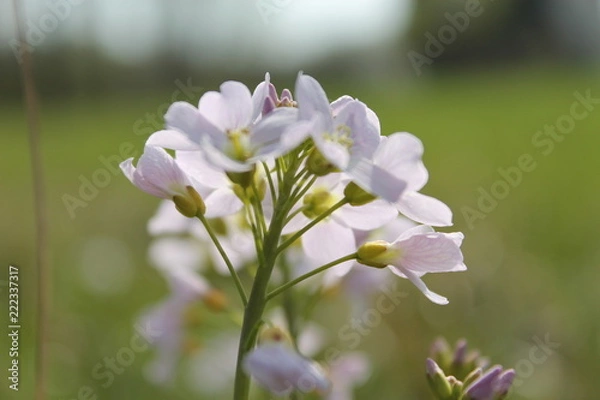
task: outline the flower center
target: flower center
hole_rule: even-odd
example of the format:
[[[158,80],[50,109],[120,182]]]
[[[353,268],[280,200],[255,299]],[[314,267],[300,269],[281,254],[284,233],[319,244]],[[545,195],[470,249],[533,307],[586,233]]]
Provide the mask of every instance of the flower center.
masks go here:
[[[352,130],[346,125],[337,125],[333,132],[327,132],[323,134],[323,138],[328,141],[340,144],[348,149],[350,149],[354,143],[352,137],[351,138]]]
[[[252,156],[252,152],[250,148],[250,132],[248,128],[240,128],[242,129],[228,130],[226,132],[229,143],[227,154],[237,161],[246,161]]]

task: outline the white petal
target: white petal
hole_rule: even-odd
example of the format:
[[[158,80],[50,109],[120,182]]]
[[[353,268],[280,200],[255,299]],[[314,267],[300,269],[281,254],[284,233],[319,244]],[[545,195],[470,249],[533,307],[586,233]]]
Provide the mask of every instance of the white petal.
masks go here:
[[[230,188],[226,187],[215,190],[203,200],[206,206],[206,211],[205,218],[217,218],[233,214],[241,210],[243,204]]]
[[[425,225],[412,225],[414,226],[401,232],[399,236],[392,241],[394,243],[404,240],[416,235],[422,234],[435,233],[435,230],[431,226]]]
[[[298,111],[294,108],[286,107],[274,110],[265,117],[259,121],[253,129],[250,139],[252,147],[256,154],[256,158],[267,155],[274,157],[282,156],[293,148],[284,147],[281,143],[282,134],[297,121]]]
[[[339,98],[335,100],[330,104],[333,117],[335,118],[343,108],[345,106],[351,102],[357,100],[347,95],[344,95]],[[376,113],[365,105],[366,108],[367,118],[371,124],[375,127],[379,135],[381,130],[379,118],[377,117]]]
[[[206,157],[203,152],[195,151],[178,151],[176,154],[176,160],[178,164],[188,175],[193,177],[202,185],[212,189],[217,189],[226,187],[230,185],[230,181],[227,177],[223,169],[216,167],[205,159]]]
[[[449,207],[438,199],[415,192],[405,191],[396,205],[399,211],[405,216],[417,222],[433,226],[452,226],[452,212]]]
[[[202,147],[192,140],[190,136],[182,132],[174,130],[162,130],[154,133],[146,140],[146,145],[159,147],[176,150],[198,150]]]
[[[255,89],[252,95],[252,107],[253,105],[252,121],[256,120],[261,113],[263,109],[264,102],[269,93],[270,75],[268,72],[265,74],[265,78],[263,82],[259,83]]]
[[[209,142],[205,140],[202,145],[204,153],[208,162],[212,164],[217,168],[230,172],[246,172],[252,169],[252,164],[242,163],[236,160],[231,159],[230,157],[214,146]]]
[[[354,229],[363,230],[371,230],[379,228],[395,219],[398,215],[397,210],[388,203],[382,200],[377,200],[362,206],[355,207],[348,205],[343,206],[340,210],[334,213],[334,217]]]
[[[240,82],[232,81],[227,81],[220,86],[220,92],[211,91],[204,94],[200,100],[198,109],[203,116],[222,131],[244,128],[250,125],[252,121],[253,112],[252,95],[246,86]]]
[[[397,241],[392,244],[392,247],[399,249],[401,253],[401,257],[395,265],[400,265],[406,269],[416,273],[439,272],[450,272],[463,269],[463,257],[462,253],[452,237],[444,233],[428,233],[424,234],[417,234],[402,240]]]
[[[351,101],[339,113],[335,120],[335,125],[344,125],[350,128],[352,142],[353,142],[350,150],[352,159],[357,160],[364,158],[370,159],[377,149],[380,141],[380,136],[377,127],[368,120],[366,112],[367,108],[364,104],[358,101]]]
[[[299,213],[294,216],[284,227],[282,234],[287,235],[296,232],[308,224],[311,220],[304,215],[303,213]]]
[[[275,394],[280,395],[289,394],[294,388],[303,391],[326,393],[330,387],[330,383],[321,369],[312,361],[303,357],[291,348],[279,343],[267,343],[257,347],[243,361],[244,370],[260,383],[264,387],[268,389]]]
[[[203,253],[199,244],[193,240],[173,237],[164,237],[153,241],[149,246],[148,253],[151,263],[164,273],[171,274],[178,273],[181,271],[194,271],[200,266],[203,258]]]
[[[429,290],[425,284],[419,276],[411,271],[401,267],[390,266],[391,271],[400,276],[408,278],[428,299],[434,303],[444,305],[449,303],[448,299],[444,297]],[[400,274],[397,273],[400,272]]]
[[[414,191],[418,191],[424,186],[428,179],[428,173],[422,161],[423,149],[423,145],[421,141],[413,135],[406,133],[396,133],[389,136],[381,138],[380,144],[374,156],[375,164],[386,170],[391,174],[407,182],[407,190]]]
[[[315,114],[321,114],[331,120],[332,118],[328,99],[322,87],[315,79],[310,76],[300,73],[297,79],[295,92],[297,99],[300,116],[300,118],[308,120],[312,119]]]
[[[334,220],[330,218],[320,222],[302,236],[302,246],[306,255],[313,260],[320,264],[325,264],[352,253],[356,251],[356,245],[354,236],[351,228],[339,224]],[[336,276],[343,276],[352,268],[353,261],[348,261],[335,266],[331,270]]]
[[[368,160],[363,160],[353,165],[351,169],[346,172],[351,176],[353,181],[363,189],[370,193],[378,196],[389,202],[396,202],[400,198],[406,187],[406,182],[400,179],[383,168],[372,163]]]
[[[312,136],[316,146],[323,156],[332,164],[341,170],[346,170],[350,161],[350,153],[347,147],[339,143],[329,140],[324,137],[328,132],[313,133]]]
[[[153,236],[168,234],[177,234],[188,233],[193,225],[201,223],[196,219],[188,218],[181,214],[176,208],[173,202],[169,200],[163,200],[153,217],[148,221],[147,228],[149,234]]]

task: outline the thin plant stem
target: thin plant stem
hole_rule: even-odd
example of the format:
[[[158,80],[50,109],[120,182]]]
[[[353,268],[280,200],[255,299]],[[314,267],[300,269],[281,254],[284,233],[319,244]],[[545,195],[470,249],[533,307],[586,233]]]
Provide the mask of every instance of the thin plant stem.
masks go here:
[[[276,200],[276,195],[275,186],[270,172],[268,166],[266,162],[262,162],[262,165],[264,169],[269,188],[272,202],[272,204],[275,204]]]
[[[346,261],[354,260],[358,257],[358,253],[353,253],[335,260],[311,271],[293,280],[288,282],[281,286],[275,289],[267,294],[267,302],[273,298],[282,292],[309,278],[322,272],[330,268]]]
[[[207,231],[212,241],[223,259],[229,270],[244,306],[246,306],[248,302],[248,298],[242,284],[240,279],[231,262],[229,258],[221,245],[212,228],[206,219],[203,214],[198,214],[198,218],[202,223]]]
[[[49,315],[52,285],[48,252],[46,207],[43,165],[41,154],[39,114],[38,100],[33,73],[32,57],[28,44],[25,39],[23,23],[25,19],[24,11],[21,7],[22,2],[14,0],[13,5],[17,39],[21,47],[20,59],[26,114],[28,124],[29,148],[33,179],[34,207],[36,234],[37,291],[37,319],[35,363],[35,400],[45,400],[47,393],[46,389],[48,366],[48,354],[47,347],[48,341]]]
[[[297,203],[312,186],[315,182],[318,176],[314,176],[309,180],[292,194],[292,202],[293,204]]]

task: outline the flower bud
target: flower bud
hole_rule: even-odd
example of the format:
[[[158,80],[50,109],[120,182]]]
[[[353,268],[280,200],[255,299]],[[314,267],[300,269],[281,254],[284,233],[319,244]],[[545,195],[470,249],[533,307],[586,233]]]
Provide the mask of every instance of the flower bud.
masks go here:
[[[451,385],[441,369],[432,359],[428,358],[426,361],[427,380],[431,389],[435,395],[437,399],[444,400],[448,400],[452,399],[452,389]]]
[[[287,345],[291,347],[292,343],[292,339],[288,332],[278,327],[274,326],[272,327],[268,327],[262,330],[259,336],[258,341],[259,343],[263,343],[274,342],[281,343]]]
[[[204,215],[206,211],[206,206],[199,193],[191,186],[186,186],[187,196],[181,195],[175,195],[172,199],[178,211],[185,216],[191,218],[200,215]]]
[[[336,166],[329,162],[327,158],[315,148],[311,152],[306,162],[307,170],[313,174],[317,176],[324,176],[334,172],[337,172],[338,170]]]
[[[317,217],[325,212],[331,208],[335,203],[335,199],[333,195],[328,191],[324,189],[317,189],[312,192],[305,195],[303,199],[303,214],[307,217],[313,219]]]
[[[385,257],[388,251],[389,247],[389,243],[385,241],[381,240],[374,241],[368,242],[360,246],[357,251],[358,256],[357,261],[362,264],[373,267],[378,268],[384,268],[389,264],[384,260],[388,257]]]
[[[216,289],[212,289],[204,295],[203,300],[204,304],[212,311],[216,312],[220,312],[226,310],[228,306],[228,300],[226,296],[222,291]]]
[[[351,182],[344,188],[344,195],[348,202],[352,206],[361,206],[369,203],[376,199],[377,197],[369,193],[364,190],[359,186],[353,182]]]
[[[252,169],[248,171],[242,172],[226,172],[227,177],[234,183],[240,185],[243,189],[250,187],[251,183],[254,178],[256,167],[252,167]]]

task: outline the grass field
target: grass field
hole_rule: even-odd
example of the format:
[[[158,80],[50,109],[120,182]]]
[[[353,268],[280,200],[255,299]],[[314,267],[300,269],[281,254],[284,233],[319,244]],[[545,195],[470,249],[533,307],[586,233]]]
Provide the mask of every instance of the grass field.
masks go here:
[[[600,74],[586,70],[534,68],[453,74],[407,84],[393,82],[373,88],[350,82],[323,83],[331,98],[357,87],[352,93],[378,112],[384,132],[409,131],[422,138],[426,148],[425,161],[432,177],[424,192],[447,201],[455,214],[455,229],[465,232],[464,251],[468,273],[426,277],[431,288],[448,297],[451,303],[443,308],[429,303],[406,280],[399,283],[408,295],[399,308],[361,342],[360,347],[374,354],[375,370],[372,379],[358,391],[357,399],[428,399],[423,371],[428,345],[440,333],[453,340],[463,336],[499,364],[517,366],[518,384],[513,399],[589,399],[596,391],[596,367],[600,358],[600,253],[598,227],[600,220],[600,164],[596,153],[600,147],[600,105],[576,106],[578,112],[588,111],[567,134],[552,137],[536,133],[549,124],[565,123],[578,94],[600,98]],[[173,89],[155,93],[54,101],[45,99],[42,110],[43,148],[54,284],[51,322],[52,389],[58,399],[76,399],[80,387],[88,385],[100,399],[151,398],[194,399],[183,378],[174,388],[156,388],[145,381],[142,368],[152,355],[150,350],[141,354],[104,389],[92,373],[95,366],[127,345],[133,333],[132,323],[140,310],[167,293],[163,281],[147,263],[145,222],[159,202],[131,186],[121,174],[112,174],[99,158],[120,159],[125,148],[140,154],[145,137],[138,134],[147,113],[160,116],[158,109],[170,99]],[[2,197],[0,242],[2,266],[13,262],[21,267],[21,314],[23,322],[22,398],[30,398],[34,302],[32,189],[23,110],[17,104],[0,107],[1,145],[5,150],[0,160]],[[319,321],[334,332],[345,321],[338,316],[339,301],[327,299],[318,311]],[[560,346],[547,352],[545,361],[531,360],[532,348],[546,337]],[[65,194],[79,199],[79,207],[68,211]],[[80,189],[86,180],[101,182],[103,187]],[[483,191],[494,198],[479,208]],[[498,183],[512,170],[512,183]],[[527,167],[515,172],[523,156]],[[9,360],[1,351],[2,369]]]

